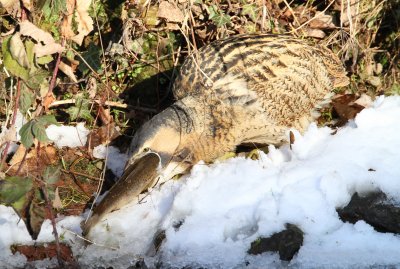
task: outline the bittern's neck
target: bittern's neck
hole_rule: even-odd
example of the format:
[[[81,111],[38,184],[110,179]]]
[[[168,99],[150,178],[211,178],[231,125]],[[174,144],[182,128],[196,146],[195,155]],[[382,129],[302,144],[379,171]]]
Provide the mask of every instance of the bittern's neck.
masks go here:
[[[194,98],[189,96],[175,103],[172,107],[178,116],[181,129],[182,139],[179,147],[178,154],[185,156],[187,152],[191,152],[190,161],[194,164],[201,160],[206,162],[210,162],[221,156],[228,151],[234,150],[237,141],[230,141],[228,132],[229,133],[233,126],[221,126],[231,121],[231,119],[222,119],[214,112],[214,106],[210,105],[210,100],[203,100],[206,102],[202,102],[200,98]]]

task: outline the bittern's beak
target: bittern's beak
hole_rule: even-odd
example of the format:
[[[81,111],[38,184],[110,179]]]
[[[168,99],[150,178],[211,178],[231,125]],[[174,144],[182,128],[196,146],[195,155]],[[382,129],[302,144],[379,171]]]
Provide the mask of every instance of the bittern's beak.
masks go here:
[[[92,227],[93,227],[102,220],[103,220],[106,215],[121,208],[129,203],[142,192],[152,186],[157,182],[159,175],[159,169],[161,161],[160,157],[157,153],[151,152],[147,152],[142,156],[134,160],[126,169],[122,176],[110,190],[104,198],[95,208],[91,216],[83,225],[83,235],[88,235]]]

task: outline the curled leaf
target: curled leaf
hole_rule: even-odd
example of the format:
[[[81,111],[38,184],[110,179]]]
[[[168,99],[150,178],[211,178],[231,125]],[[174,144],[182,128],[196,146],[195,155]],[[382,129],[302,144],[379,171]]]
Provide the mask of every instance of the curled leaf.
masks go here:
[[[17,32],[11,37],[9,45],[10,50],[11,54],[16,61],[22,66],[26,68],[29,68],[29,63],[27,55],[23,41],[21,39],[21,34]]]

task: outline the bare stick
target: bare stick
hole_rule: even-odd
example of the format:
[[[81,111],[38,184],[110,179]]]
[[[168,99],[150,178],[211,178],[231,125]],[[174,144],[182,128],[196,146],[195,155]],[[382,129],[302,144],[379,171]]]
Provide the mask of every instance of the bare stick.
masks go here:
[[[56,226],[56,223],[55,218],[53,213],[53,209],[49,199],[48,193],[44,182],[41,179],[40,181],[41,189],[43,193],[46,204],[46,206],[48,210],[50,215],[50,219],[53,229],[53,234],[55,238],[56,248],[56,252],[57,256],[58,264],[60,268],[64,268],[64,263],[62,259],[59,238]]]
[[[10,129],[13,128],[14,128],[17,116],[21,89],[21,82],[19,78],[18,77],[17,84],[17,92],[16,94],[14,108],[13,113],[13,117],[11,122]],[[0,171],[2,167],[2,166],[6,159],[7,155],[11,142],[12,141],[8,141],[3,152],[3,154],[0,165]]]
[[[158,111],[157,109],[142,107],[134,106],[114,101],[106,101],[103,103],[99,100],[93,100],[92,102],[100,105],[104,105],[112,107],[116,107],[124,109],[129,109],[142,111],[152,113],[157,113]],[[52,102],[49,106],[49,108],[53,108],[58,106],[70,104],[74,104],[76,103],[76,99],[68,99],[66,100],[59,100]]]

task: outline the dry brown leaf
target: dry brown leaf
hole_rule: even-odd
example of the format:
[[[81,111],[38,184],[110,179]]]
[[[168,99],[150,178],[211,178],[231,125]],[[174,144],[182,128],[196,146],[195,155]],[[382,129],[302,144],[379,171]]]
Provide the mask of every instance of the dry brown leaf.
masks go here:
[[[330,29],[335,28],[335,25],[333,24],[333,20],[332,16],[327,14],[323,14],[322,12],[317,12],[315,15],[316,18],[311,21],[310,20],[309,27],[313,28],[322,29]]]
[[[340,119],[340,125],[346,122],[351,119],[354,119],[355,117],[364,107],[354,102],[356,100],[356,96],[353,94],[346,94],[344,95],[338,96],[333,99],[332,102],[333,107]]]
[[[68,65],[61,61],[59,67],[59,69],[73,81],[73,82],[77,82],[78,81],[74,73],[74,71],[72,67]]]
[[[21,162],[25,154],[26,150],[26,148],[21,144],[20,144],[13,156],[9,163],[10,166],[13,166]]]
[[[52,92],[51,92],[47,94],[43,101],[43,105],[45,109],[45,111],[48,111],[50,104],[56,100]]]
[[[75,34],[72,29],[72,25],[74,12],[75,4],[75,0],[67,0],[66,3],[66,14],[62,22],[61,29],[61,34],[67,39],[71,39]]]
[[[52,200],[52,204],[53,208],[57,209],[61,209],[63,206],[62,207],[62,202],[60,198],[59,191],[59,187],[57,187],[54,194],[54,199]]]
[[[34,51],[37,57],[41,57],[47,55],[49,55],[62,52],[65,49],[60,44],[56,43],[54,39],[51,34],[39,28],[30,22],[26,20],[19,24],[20,26],[20,33],[25,36],[29,36],[38,42],[38,44],[35,44]],[[40,44],[43,41],[44,45]]]
[[[366,94],[363,93],[355,102],[354,100],[354,104],[356,104],[364,107],[367,108],[371,106],[372,106],[373,102],[372,98]]]
[[[2,145],[8,142],[15,142],[17,139],[17,134],[15,126],[9,129],[4,129],[2,132],[2,136],[0,138],[0,145]]]
[[[97,82],[95,78],[94,77],[90,77],[88,80],[87,87],[87,89],[89,96],[90,99],[94,99],[96,97],[97,91]]]
[[[55,41],[51,34],[39,28],[36,25],[26,20],[24,21],[23,21],[19,24],[20,28],[20,33],[25,36],[29,36],[39,42],[43,42],[45,44],[50,44],[55,43]]]
[[[174,22],[179,23],[183,22],[184,18],[184,15],[180,9],[173,4],[166,1],[164,1],[160,3],[159,8],[157,13],[157,17],[160,18],[166,19],[169,22]]]
[[[11,37],[9,46],[12,57],[22,66],[26,68],[29,68],[29,62],[23,41],[21,39],[21,34],[17,32]]]
[[[179,30],[180,28],[178,24],[177,23],[173,23],[167,22],[166,24],[166,28],[170,30]]]
[[[71,40],[72,40],[78,44],[81,45],[85,36],[89,34],[94,28],[93,27],[93,21],[91,17],[89,15],[88,10],[91,4],[91,1],[83,0],[76,0],[75,20],[77,24],[77,26],[78,34],[71,38]]]
[[[34,51],[37,57],[40,57],[53,54],[55,53],[59,53],[63,52],[65,48],[60,45],[61,44],[55,43],[54,43],[47,45],[35,44]]]
[[[353,24],[354,24],[356,20],[357,16],[357,11],[359,3],[359,0],[344,0],[343,2],[342,0],[343,8],[342,6],[343,12],[340,13],[340,19],[344,27],[345,26],[349,26],[351,22]]]
[[[316,38],[323,39],[326,35],[322,30],[309,28],[304,28],[304,31],[307,36]]]

